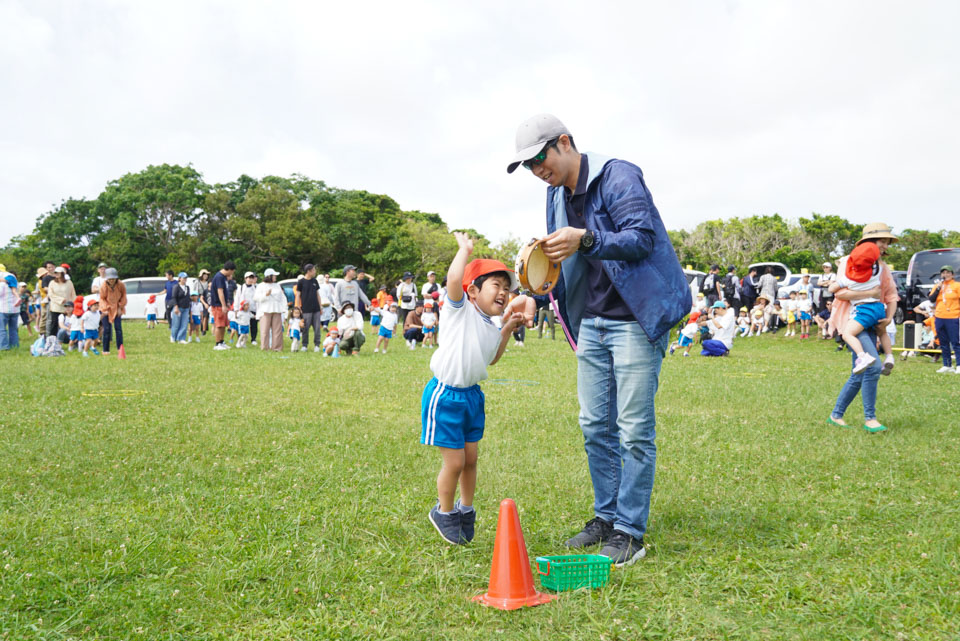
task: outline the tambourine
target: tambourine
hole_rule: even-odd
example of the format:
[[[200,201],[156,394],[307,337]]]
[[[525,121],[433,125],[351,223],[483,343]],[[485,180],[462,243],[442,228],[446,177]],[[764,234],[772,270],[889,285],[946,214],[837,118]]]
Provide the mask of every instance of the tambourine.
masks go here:
[[[557,282],[561,270],[560,263],[549,260],[544,253],[541,244],[541,240],[533,238],[519,251],[515,264],[515,271],[522,287],[535,294],[545,295],[553,289]]]

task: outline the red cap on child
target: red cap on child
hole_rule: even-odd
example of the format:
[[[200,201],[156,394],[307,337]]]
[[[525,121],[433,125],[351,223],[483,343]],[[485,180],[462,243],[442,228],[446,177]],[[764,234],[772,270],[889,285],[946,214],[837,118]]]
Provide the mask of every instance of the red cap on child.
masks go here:
[[[857,246],[851,253],[847,261],[845,271],[846,277],[853,281],[861,283],[868,281],[872,275],[873,271],[873,266],[880,257],[880,252],[878,246],[872,242],[866,242]]]
[[[519,288],[519,283],[514,271],[506,267],[502,262],[492,259],[475,259],[466,266],[462,283],[463,290],[466,292],[469,285],[473,283],[478,277],[497,272],[506,272],[510,279],[509,289],[512,291]]]

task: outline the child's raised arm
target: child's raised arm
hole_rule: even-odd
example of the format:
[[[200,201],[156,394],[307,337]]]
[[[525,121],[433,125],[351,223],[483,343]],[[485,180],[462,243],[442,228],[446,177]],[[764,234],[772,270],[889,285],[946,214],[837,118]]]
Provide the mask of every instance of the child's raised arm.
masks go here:
[[[469,257],[473,250],[474,242],[466,233],[460,232],[453,232],[458,244],[459,249],[451,263],[447,275],[448,288],[446,294],[450,301],[454,303],[459,303],[464,294],[462,285],[465,268]]]

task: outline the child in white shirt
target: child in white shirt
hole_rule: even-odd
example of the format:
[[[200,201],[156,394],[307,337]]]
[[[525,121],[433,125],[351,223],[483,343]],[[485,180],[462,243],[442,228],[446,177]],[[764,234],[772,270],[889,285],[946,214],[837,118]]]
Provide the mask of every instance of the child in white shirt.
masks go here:
[[[382,349],[382,353],[386,355],[389,341],[393,336],[393,332],[398,322],[398,306],[395,301],[391,301],[387,309],[383,310],[381,314],[381,319],[378,331],[378,336],[374,351],[376,353]]]
[[[204,309],[204,303],[200,301],[198,292],[192,291],[190,296],[191,300],[190,311],[190,318],[189,333],[187,342],[195,341],[199,343],[202,317]]]
[[[744,337],[749,335],[750,327],[750,320],[748,315],[748,311],[746,307],[741,307],[737,320],[738,332],[740,336]]]
[[[158,306],[156,302],[156,295],[150,295],[147,300],[145,307],[146,323],[147,329],[155,329],[157,321]]]
[[[82,354],[85,358],[89,356],[88,351],[93,347],[94,343],[99,337],[99,331],[101,316],[97,299],[91,299],[88,303],[87,310],[80,319],[80,325],[83,331],[83,339]],[[94,349],[94,353],[99,355],[98,351]]]
[[[227,339],[231,345],[238,336],[239,330],[237,322],[235,309],[231,306],[227,313],[229,334]]]
[[[422,347],[431,349],[435,347],[436,343],[437,329],[437,317],[434,311],[434,305],[432,300],[427,300],[424,304],[424,310],[421,316],[423,337]]]
[[[238,330],[237,348],[243,348],[247,346],[250,336],[250,322],[253,314],[249,311],[249,302],[244,300],[239,303],[239,308],[236,312],[236,318]]]
[[[789,298],[783,300],[781,306],[786,315],[787,330],[784,336],[791,336],[795,335],[796,322],[797,318],[796,313],[796,292],[794,291],[789,293]]]
[[[300,308],[294,307],[292,313],[292,314],[288,321],[288,335],[291,340],[291,351],[295,353],[300,350],[301,336],[301,332],[303,325],[302,314]]]
[[[329,331],[322,344],[322,356],[325,357],[331,356],[335,358],[339,357],[339,350],[340,338],[338,328],[334,328]]]
[[[698,310],[691,313],[687,323],[680,331],[677,341],[670,346],[669,353],[672,355],[679,346],[686,348],[682,355],[689,358],[692,346],[696,337],[699,332],[699,319],[701,314]]]
[[[796,302],[797,314],[801,329],[801,339],[809,338],[809,334],[812,317],[812,302],[806,290],[800,290],[798,298]]]

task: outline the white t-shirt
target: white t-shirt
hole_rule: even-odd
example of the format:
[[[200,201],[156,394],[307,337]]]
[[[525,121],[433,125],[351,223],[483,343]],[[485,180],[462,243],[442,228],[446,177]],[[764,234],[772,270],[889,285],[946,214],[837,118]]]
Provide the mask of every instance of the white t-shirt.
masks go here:
[[[236,320],[236,313],[233,309],[229,310],[227,314],[228,320],[228,322],[235,322]]]
[[[196,302],[192,302],[190,308],[190,312],[192,316],[201,317],[203,310],[203,305],[198,301]]]
[[[732,348],[733,340],[737,327],[732,310],[728,310],[723,316],[711,320],[709,325],[713,338],[724,344],[728,350]],[[717,327],[714,321],[718,321],[721,327]]]
[[[96,312],[88,310],[82,315],[82,326],[83,330],[97,330],[100,324],[101,314],[98,310]]]
[[[432,297],[432,292],[429,290],[434,287],[436,287],[435,291],[440,292],[440,284],[436,283],[432,284],[427,282],[422,285],[421,290],[421,295],[424,300]]]
[[[880,262],[878,261],[873,264],[873,272],[870,278],[865,282],[858,282],[847,278],[845,274],[838,275],[836,280],[840,288],[847,288],[853,291],[866,291],[881,286],[880,273]],[[854,306],[866,303],[881,302],[876,298],[865,298],[851,302]]]
[[[428,328],[436,326],[436,314],[431,311],[424,311],[421,315],[421,321],[424,328]]]
[[[738,328],[739,327],[747,327],[749,324],[749,317],[745,315],[741,316],[738,316],[737,321]]]
[[[151,302],[153,303],[148,302],[145,306],[145,315],[157,315],[158,307],[156,302]]]
[[[91,291],[93,291],[95,287],[98,290],[100,286],[101,286],[105,279],[104,279],[99,276],[98,276],[93,279],[91,286]]]
[[[236,312],[236,319],[238,326],[249,326],[252,316],[252,312],[245,310],[240,310]]]
[[[322,346],[325,348],[331,345],[339,344],[340,340],[339,336],[335,337],[331,334],[329,334],[323,339]]]
[[[807,297],[802,297],[796,301],[797,310],[803,312],[810,313],[812,309],[812,301]]]
[[[446,385],[463,388],[469,387],[487,378],[487,365],[495,358],[501,340],[500,331],[491,318],[482,313],[464,294],[459,302],[447,299],[441,313],[444,320],[444,331],[440,336],[439,347],[430,360],[430,367],[433,373],[440,382]]]
[[[400,308],[410,310],[415,309],[417,296],[417,290],[416,285],[412,282],[409,283],[403,282],[397,288],[398,303]],[[407,302],[404,302],[403,297],[408,295],[411,299]]]
[[[796,311],[797,307],[797,301],[792,299],[781,299],[781,308],[787,312],[792,311]]]
[[[933,314],[935,311],[935,306],[930,300],[926,299],[920,303],[917,307],[921,312],[925,312],[928,314]]]
[[[62,314],[60,317],[60,323],[62,328],[67,331],[72,331],[72,327],[74,323],[74,319],[80,320],[71,314]],[[83,327],[78,325],[75,329],[79,330]]]
[[[300,330],[301,328],[302,318],[295,317],[291,317],[288,321],[288,333],[292,334],[293,330]]]
[[[699,330],[699,325],[695,322],[690,322],[685,325],[681,330],[680,334],[690,339],[694,339]]]
[[[398,314],[392,312],[388,310],[381,310],[381,320],[380,325],[391,332],[396,326],[398,321]]]

